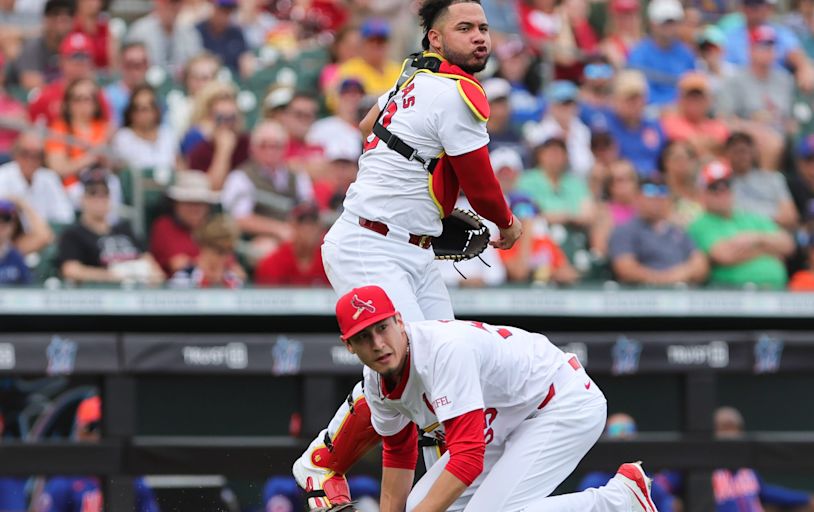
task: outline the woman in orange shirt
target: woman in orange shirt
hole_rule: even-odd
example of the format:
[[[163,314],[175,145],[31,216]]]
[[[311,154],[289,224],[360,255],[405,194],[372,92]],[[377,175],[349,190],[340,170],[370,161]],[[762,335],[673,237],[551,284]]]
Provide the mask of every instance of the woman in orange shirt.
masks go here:
[[[49,126],[54,137],[46,143],[46,164],[61,176],[64,184],[68,186],[76,182],[79,171],[96,164],[105,165],[105,159],[101,153],[94,151],[106,147],[109,137],[110,125],[104,114],[99,98],[98,87],[93,80],[85,78],[74,81],[66,87],[59,118]],[[70,136],[71,141],[64,140]]]

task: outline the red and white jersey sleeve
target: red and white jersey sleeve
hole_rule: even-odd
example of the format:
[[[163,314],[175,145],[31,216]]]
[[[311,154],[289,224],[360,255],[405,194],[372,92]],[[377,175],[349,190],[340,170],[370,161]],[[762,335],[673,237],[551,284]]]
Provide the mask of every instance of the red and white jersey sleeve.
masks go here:
[[[471,411],[484,408],[484,401],[481,386],[481,367],[480,354],[470,345],[454,340],[440,340],[435,346],[433,351],[417,371],[421,375],[428,391],[427,397],[440,423]]]
[[[486,125],[467,104],[457,87],[456,81],[427,73],[421,73],[388,102],[386,95],[378,99],[383,112],[380,121],[390,131],[416,150],[418,155],[427,160],[444,155],[460,155],[487,145],[489,141]],[[357,178],[348,191],[344,204],[345,209],[351,214],[402,228],[411,233],[437,235],[441,233],[440,211],[429,193],[429,174],[418,161],[411,161],[389,148],[371,132],[366,141],[366,149],[360,160]]]

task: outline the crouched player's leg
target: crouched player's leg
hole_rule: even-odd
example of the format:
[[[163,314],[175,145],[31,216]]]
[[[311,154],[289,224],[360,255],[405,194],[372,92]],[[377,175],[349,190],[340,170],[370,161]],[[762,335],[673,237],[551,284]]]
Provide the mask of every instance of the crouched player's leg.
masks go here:
[[[345,402],[341,405],[328,425],[312,442],[308,448],[294,464],[292,470],[298,485],[306,491],[309,508],[313,509],[350,502],[351,498],[346,479],[344,475],[355,462],[380,441],[380,437],[373,428],[370,421],[370,411],[363,394],[362,382],[358,382]]]

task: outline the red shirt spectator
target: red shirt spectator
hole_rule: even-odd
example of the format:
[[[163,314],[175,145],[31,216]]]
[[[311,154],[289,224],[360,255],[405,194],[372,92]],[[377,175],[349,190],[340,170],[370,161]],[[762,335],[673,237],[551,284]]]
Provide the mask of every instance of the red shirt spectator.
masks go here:
[[[74,26],[73,32],[87,35],[93,43],[93,50],[92,55],[93,61],[96,67],[104,70],[110,66],[109,50],[110,40],[110,34],[108,25],[108,21],[106,17],[101,17],[96,23],[94,33],[90,33],[83,31],[82,26],[77,22]]]
[[[301,286],[328,285],[329,283],[323,267],[320,247],[324,233],[323,228],[319,221],[319,212],[316,205],[308,203],[296,206],[292,212],[292,221],[294,225],[292,240],[283,244],[275,251],[271,253],[259,263],[256,270],[255,279],[256,284],[265,285],[288,286]]]

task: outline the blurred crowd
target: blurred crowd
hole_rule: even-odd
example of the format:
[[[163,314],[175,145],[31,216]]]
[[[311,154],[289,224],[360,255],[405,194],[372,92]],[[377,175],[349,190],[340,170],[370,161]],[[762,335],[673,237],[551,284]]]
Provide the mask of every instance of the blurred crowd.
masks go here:
[[[173,287],[328,286],[319,251],[323,234],[340,213],[345,192],[356,176],[364,142],[357,124],[377,98],[394,85],[403,58],[420,47],[415,2],[392,0],[161,0],[142,4],[143,13],[123,12],[101,0],[1,0],[0,15],[0,285],[99,283]],[[493,168],[526,234],[511,251],[488,250],[482,259],[460,265],[438,262],[449,285],[474,287],[518,283],[559,286],[614,282],[626,285],[814,290],[814,0],[798,0],[782,8],[771,0],[481,0],[491,25],[493,57],[480,78],[492,108],[488,125]]]

